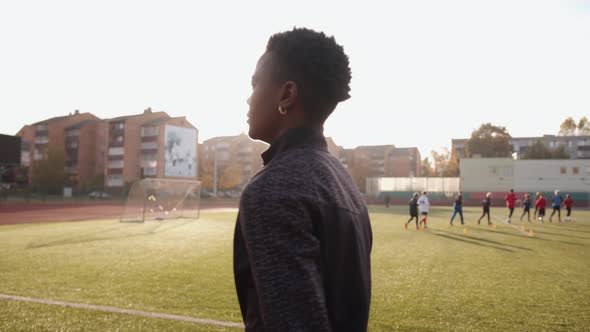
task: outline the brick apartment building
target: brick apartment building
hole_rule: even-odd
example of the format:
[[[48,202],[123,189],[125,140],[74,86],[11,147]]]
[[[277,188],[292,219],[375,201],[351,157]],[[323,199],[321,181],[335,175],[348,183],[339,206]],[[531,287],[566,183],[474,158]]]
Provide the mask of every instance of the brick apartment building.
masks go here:
[[[245,134],[235,136],[215,137],[205,141],[200,145],[201,167],[203,183],[203,187],[213,191],[216,182],[219,189],[231,189],[226,187],[234,187],[232,189],[242,189],[249,180],[262,166],[262,161],[261,154],[269,147],[266,143],[252,140]]]
[[[101,121],[94,115],[90,113],[81,113],[77,110],[65,116],[55,117],[38,122],[31,125],[26,125],[16,134],[22,138],[21,153],[21,164],[26,170],[30,184],[33,179],[34,167],[31,167],[34,162],[47,158],[50,147],[64,153],[66,157],[66,171],[70,184],[76,187],[81,187],[87,184],[92,178],[101,174],[103,160],[99,153],[100,141],[96,139],[97,132],[100,131]]]
[[[197,156],[198,130],[184,117],[170,117],[166,112],[153,112],[148,108],[143,113],[134,115],[102,120],[92,114],[76,111],[66,116],[56,117],[25,126],[16,134],[22,138],[21,151],[21,164],[27,171],[29,183],[33,182],[34,170],[33,163],[46,158],[50,148],[60,150],[65,156],[64,166],[67,178],[67,184],[79,191],[85,191],[91,186],[104,187],[107,191],[119,192],[128,184],[145,177],[156,177],[191,180],[198,180]]]
[[[198,176],[197,157],[197,150],[198,130],[184,117],[170,117],[166,112],[153,112],[149,107],[143,113],[129,116],[124,116],[106,120],[107,126],[107,140],[108,144],[105,157],[107,161],[105,185],[108,191],[116,192],[121,190],[127,185],[139,179],[147,177],[170,178],[188,180],[197,180]],[[173,157],[174,149],[179,144],[186,148],[183,157]],[[181,163],[186,165],[185,169],[174,171]]]
[[[389,151],[385,160],[385,165],[384,176],[389,177],[420,177],[422,174],[421,159],[421,155],[416,147],[411,147],[407,148],[394,148]]]
[[[345,166],[361,191],[365,191],[366,178],[371,177],[406,177],[421,176],[421,157],[418,149],[414,147],[408,148],[397,148],[393,145],[377,145],[375,146],[362,146],[352,149],[340,149],[339,154],[339,159]]]

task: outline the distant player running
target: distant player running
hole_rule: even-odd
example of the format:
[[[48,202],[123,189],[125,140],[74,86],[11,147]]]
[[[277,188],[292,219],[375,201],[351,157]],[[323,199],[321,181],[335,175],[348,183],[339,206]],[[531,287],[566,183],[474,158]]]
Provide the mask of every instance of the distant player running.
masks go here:
[[[567,194],[565,199],[563,203],[567,211],[567,215],[565,219],[567,223],[571,221],[571,210],[574,202],[571,197],[570,194]]]
[[[546,200],[543,195],[544,194],[539,194],[539,198],[536,201],[536,207],[538,211],[538,217],[539,221],[543,223],[545,214]]]
[[[423,217],[420,221],[421,225],[423,222],[425,230],[427,227],[427,217],[429,209],[429,204],[430,206],[429,200],[427,196],[427,192],[425,190],[422,195],[418,200],[418,204],[422,215],[423,215]]]
[[[406,230],[408,228],[408,224],[414,219],[416,224],[416,229],[419,229],[418,210],[418,201],[419,195],[418,193],[414,193],[413,197],[409,200],[409,207],[410,219],[406,222],[404,226]]]
[[[552,198],[552,204],[553,210],[549,220],[552,222],[552,218],[557,211],[558,214],[558,222],[562,223],[561,222],[561,217],[560,210],[563,199],[561,195],[559,190],[555,190],[554,195]]]
[[[513,214],[515,208],[516,196],[513,189],[510,189],[510,191],[506,196],[505,198],[506,204],[509,210],[509,215],[506,221],[506,222],[511,223],[511,218]]]
[[[528,222],[530,222],[530,215],[531,199],[529,194],[527,193],[526,192],[522,200],[523,212],[520,218],[521,222],[525,215],[527,215]]]
[[[492,195],[491,192],[488,192],[485,197],[482,201],[482,204],[483,212],[481,216],[478,220],[478,224],[480,224],[481,219],[486,215],[487,215],[488,225],[491,225],[491,218],[490,213],[491,199]]]
[[[536,192],[535,195],[535,209],[533,217],[533,219],[536,219],[537,218],[538,210],[537,205],[536,207],[536,202],[539,198],[540,196],[540,192]]]
[[[450,225],[452,226],[453,225],[453,221],[457,213],[459,214],[462,226],[463,224],[464,226],[464,221],[462,209],[462,192],[459,192],[454,201],[454,211],[450,221]]]

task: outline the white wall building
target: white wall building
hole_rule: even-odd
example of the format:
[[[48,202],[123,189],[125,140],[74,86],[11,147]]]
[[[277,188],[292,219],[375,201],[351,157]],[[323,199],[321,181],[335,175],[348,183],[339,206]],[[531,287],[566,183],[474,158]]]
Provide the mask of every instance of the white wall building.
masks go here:
[[[498,192],[508,191],[511,187],[518,192],[551,191],[558,189],[564,192],[590,193],[590,160],[571,159],[565,160],[515,160],[508,158],[464,158],[460,160],[461,190],[468,192],[481,192],[485,191]]]

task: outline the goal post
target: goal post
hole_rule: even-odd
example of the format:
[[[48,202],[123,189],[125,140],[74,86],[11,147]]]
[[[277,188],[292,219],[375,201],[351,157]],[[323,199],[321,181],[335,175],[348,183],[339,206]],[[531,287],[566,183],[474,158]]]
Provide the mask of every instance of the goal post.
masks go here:
[[[157,178],[144,178],[133,183],[128,193],[127,198],[120,221],[123,222],[143,222],[156,220],[161,221],[163,220],[185,218],[192,219],[198,219],[200,211],[200,201],[201,183],[197,181]]]

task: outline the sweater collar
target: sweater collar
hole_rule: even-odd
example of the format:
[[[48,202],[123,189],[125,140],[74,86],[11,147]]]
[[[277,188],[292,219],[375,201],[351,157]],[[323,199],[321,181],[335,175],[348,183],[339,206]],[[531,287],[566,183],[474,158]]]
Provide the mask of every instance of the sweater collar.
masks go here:
[[[323,134],[323,127],[298,127],[289,129],[271,144],[271,145],[266,151],[262,153],[263,164],[266,166],[275,156],[285,151],[297,148],[307,148],[327,150],[327,145],[326,140]]]

